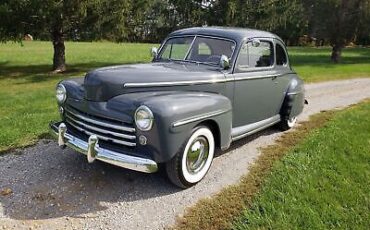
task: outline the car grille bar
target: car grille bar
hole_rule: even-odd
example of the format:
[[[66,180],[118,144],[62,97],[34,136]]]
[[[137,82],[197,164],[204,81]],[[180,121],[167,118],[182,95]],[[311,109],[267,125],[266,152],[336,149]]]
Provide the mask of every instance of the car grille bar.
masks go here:
[[[69,110],[67,110],[67,112],[80,119],[93,124],[105,127],[119,130],[124,131],[131,132],[135,132],[135,128],[122,126],[121,125],[117,125],[105,122],[106,121],[101,121],[91,118],[85,116],[81,114],[78,114]]]
[[[120,124],[115,124],[112,122],[104,121],[100,119],[95,116],[88,116],[78,112],[72,111],[70,109],[66,110],[65,117],[67,123],[76,129],[88,135],[95,135],[102,140],[132,147],[136,146],[135,128],[128,127]]]

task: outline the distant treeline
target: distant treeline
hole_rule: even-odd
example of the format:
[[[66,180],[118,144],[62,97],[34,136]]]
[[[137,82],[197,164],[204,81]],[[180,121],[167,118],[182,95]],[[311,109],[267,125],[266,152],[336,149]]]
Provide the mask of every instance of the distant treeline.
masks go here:
[[[357,44],[370,44],[369,0],[242,0],[91,0],[62,0],[58,1],[52,0],[3,0],[0,6],[1,24],[8,20],[10,26],[22,27],[22,33],[30,33],[35,39],[50,40],[50,31],[54,25],[60,23],[66,39],[82,41],[97,40],[144,42],[157,42],[163,39],[169,32],[181,28],[195,26],[230,26],[256,28],[271,31],[279,35],[290,45],[307,44],[327,44],[332,43],[332,36],[342,33],[348,33],[352,35],[345,36],[345,43],[353,42]],[[7,18],[6,11],[12,14]]]
[[[273,32],[280,36],[288,45],[303,45],[307,44],[320,45],[329,45],[333,47],[331,59],[335,62],[339,62],[342,48],[347,44],[370,45],[370,0],[0,0],[0,41],[19,40],[23,39],[26,34],[30,34],[37,40],[52,40],[54,47],[54,62],[53,69],[60,70],[65,70],[64,45],[64,40],[84,41],[105,40],[120,42],[159,42],[169,33],[177,29],[196,26],[227,26],[255,28]]]

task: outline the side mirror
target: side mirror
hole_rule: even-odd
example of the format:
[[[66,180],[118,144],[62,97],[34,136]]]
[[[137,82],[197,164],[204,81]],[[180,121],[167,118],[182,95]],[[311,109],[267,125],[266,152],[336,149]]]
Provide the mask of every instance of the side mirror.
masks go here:
[[[226,55],[222,55],[220,59],[220,64],[221,68],[226,69],[228,69],[230,67],[230,63],[229,59]]]
[[[151,50],[151,55],[155,60],[157,57],[158,53],[158,49],[156,47],[152,47]]]

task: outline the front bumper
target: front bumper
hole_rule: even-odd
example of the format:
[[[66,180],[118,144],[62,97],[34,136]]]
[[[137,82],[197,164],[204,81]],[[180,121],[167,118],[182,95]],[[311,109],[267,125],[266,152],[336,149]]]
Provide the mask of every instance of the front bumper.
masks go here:
[[[158,170],[158,166],[156,162],[150,159],[143,158],[127,155],[106,149],[99,147],[98,138],[94,135],[90,136],[87,142],[76,137],[68,133],[67,127],[64,123],[56,122],[52,122],[49,126],[51,134],[58,139],[58,145],[62,147],[67,146],[77,151],[86,155],[89,163],[92,163],[95,159],[114,165],[124,168],[147,173],[153,173]]]

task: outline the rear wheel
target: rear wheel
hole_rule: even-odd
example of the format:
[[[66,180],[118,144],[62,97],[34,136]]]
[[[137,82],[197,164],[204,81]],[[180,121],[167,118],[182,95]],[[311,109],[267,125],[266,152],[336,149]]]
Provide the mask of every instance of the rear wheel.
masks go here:
[[[288,130],[294,127],[296,123],[297,119],[297,117],[293,117],[291,118],[287,118],[282,120],[279,124],[279,128],[284,131]]]
[[[172,183],[182,188],[187,188],[192,186],[199,182],[205,176],[209,169],[211,165],[213,159],[215,147],[215,143],[213,135],[210,129],[204,126],[201,126],[193,130],[192,134],[189,139],[185,142],[179,151],[172,160],[166,163],[166,171],[168,176]]]

